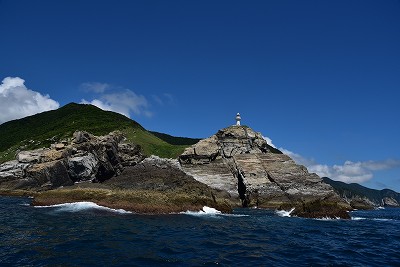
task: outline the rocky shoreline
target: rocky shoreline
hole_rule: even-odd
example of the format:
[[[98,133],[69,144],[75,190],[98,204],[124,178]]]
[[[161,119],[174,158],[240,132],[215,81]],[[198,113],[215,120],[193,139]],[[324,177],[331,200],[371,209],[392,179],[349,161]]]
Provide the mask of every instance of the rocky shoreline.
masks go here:
[[[120,208],[140,213],[167,213],[191,210],[198,211],[207,206],[229,213],[236,207],[252,207],[287,210],[295,208],[293,215],[301,217],[322,218],[349,218],[347,211],[351,209],[350,205],[338,196],[331,187],[315,174],[310,174],[304,166],[298,165],[289,157],[267,144],[260,133],[255,132],[250,128],[242,126],[234,126],[219,130],[216,134],[186,149],[179,159],[164,159],[154,156],[145,158],[138,145],[126,143],[123,135],[119,132],[113,132],[105,136],[96,137],[86,132],[76,131],[72,139],[57,143],[48,148],[19,152],[15,160],[0,165],[0,194],[34,194],[33,205],[49,205],[80,201],[91,201],[110,208]]]

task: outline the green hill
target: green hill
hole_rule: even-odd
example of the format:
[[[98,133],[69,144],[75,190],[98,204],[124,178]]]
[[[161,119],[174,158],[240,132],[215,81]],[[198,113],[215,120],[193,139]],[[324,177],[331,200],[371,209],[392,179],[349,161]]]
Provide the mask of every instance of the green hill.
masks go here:
[[[153,154],[162,157],[169,157],[174,158],[182,153],[187,144],[179,145],[171,144],[154,135],[145,129],[138,123],[120,114],[114,112],[102,110],[92,105],[70,103],[56,110],[41,113],[31,116],[16,120],[10,121],[0,125],[0,163],[14,158],[17,151],[49,146],[52,143],[72,137],[73,132],[77,130],[82,130],[87,131],[95,135],[104,135],[115,130],[121,130],[127,137],[128,141],[141,145],[144,153],[148,155]]]
[[[363,186],[356,183],[352,183],[348,184],[340,181],[335,181],[327,177],[323,177],[324,182],[330,184],[339,195],[345,198],[350,199],[357,197],[366,198],[378,205],[382,204],[382,199],[386,197],[392,198],[396,200],[396,201],[400,203],[400,194],[394,191],[389,189],[377,190],[368,188]]]
[[[184,145],[189,146],[195,144],[201,140],[201,139],[196,138],[178,137],[173,136],[163,133],[156,132],[154,131],[150,131],[152,134],[170,144],[175,145]]]

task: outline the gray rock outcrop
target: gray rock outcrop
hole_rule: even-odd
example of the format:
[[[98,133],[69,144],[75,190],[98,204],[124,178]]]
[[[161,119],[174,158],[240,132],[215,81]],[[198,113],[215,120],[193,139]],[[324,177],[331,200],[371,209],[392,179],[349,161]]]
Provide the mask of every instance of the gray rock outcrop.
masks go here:
[[[384,206],[396,207],[400,207],[400,205],[397,200],[391,197],[385,197],[384,199],[383,197],[383,202]]]
[[[118,132],[113,132],[107,135],[98,137],[92,135],[86,132],[76,131],[73,136],[72,141],[57,144],[53,144],[50,148],[45,148],[28,151],[22,151],[18,153],[15,160],[4,163],[0,165],[0,189],[10,189],[8,190],[23,189],[44,190],[70,185],[76,182],[90,180],[94,182],[101,182],[121,173],[125,166],[133,166],[144,159],[139,146],[125,143],[123,135]]]
[[[245,126],[232,126],[219,131],[214,135],[186,149],[179,159],[183,171],[192,176],[197,180],[208,185],[213,188],[227,190],[233,198],[240,197],[243,207],[252,206],[275,208],[290,206],[296,206],[298,210],[306,209],[306,203],[313,203],[321,200],[325,203],[339,203],[347,206],[334,191],[332,187],[324,182],[318,175],[308,172],[305,167],[297,164],[288,156],[268,145],[262,135]]]
[[[72,157],[67,160],[69,176],[71,177],[71,179],[76,181],[79,180],[88,180],[94,177],[96,173],[98,164],[98,160],[94,155],[93,153],[87,153],[87,155],[78,156]]]

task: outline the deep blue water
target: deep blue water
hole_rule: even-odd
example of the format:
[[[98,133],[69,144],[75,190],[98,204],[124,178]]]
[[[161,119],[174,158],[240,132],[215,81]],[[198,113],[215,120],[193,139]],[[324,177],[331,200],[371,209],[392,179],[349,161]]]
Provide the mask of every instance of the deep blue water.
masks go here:
[[[282,217],[273,211],[252,209],[237,209],[233,215],[188,214],[158,215],[138,215],[103,209],[89,204],[69,205],[55,207],[37,208],[29,206],[31,200],[27,198],[7,197],[0,197],[0,266],[9,266],[163,266],[272,266],[400,266],[400,209],[386,209],[371,211],[356,211],[351,213],[353,220],[322,220]]]

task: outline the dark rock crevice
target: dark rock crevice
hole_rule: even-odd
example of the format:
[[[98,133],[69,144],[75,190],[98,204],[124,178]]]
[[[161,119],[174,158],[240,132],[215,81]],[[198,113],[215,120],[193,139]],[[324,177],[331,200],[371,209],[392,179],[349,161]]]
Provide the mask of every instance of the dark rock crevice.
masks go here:
[[[246,191],[246,186],[244,183],[244,175],[238,168],[236,176],[238,180],[238,192],[242,203],[242,207],[248,207],[250,202],[249,196]]]

